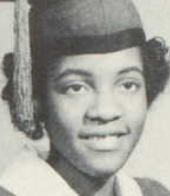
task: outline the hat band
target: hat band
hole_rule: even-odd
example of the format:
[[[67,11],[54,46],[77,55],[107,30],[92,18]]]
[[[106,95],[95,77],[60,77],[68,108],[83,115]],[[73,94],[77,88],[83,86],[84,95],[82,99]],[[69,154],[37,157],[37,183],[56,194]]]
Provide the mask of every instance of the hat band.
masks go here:
[[[66,38],[58,39],[51,41],[48,39],[46,43],[44,42],[42,47],[40,48],[45,51],[46,55],[46,58],[48,55],[48,58],[53,56],[60,55],[73,55],[77,54],[94,53],[101,53],[112,52],[124,49],[135,46],[141,45],[145,43],[145,34],[143,30],[141,29],[129,29],[127,30],[118,32],[111,35],[99,36],[93,36],[70,38]]]

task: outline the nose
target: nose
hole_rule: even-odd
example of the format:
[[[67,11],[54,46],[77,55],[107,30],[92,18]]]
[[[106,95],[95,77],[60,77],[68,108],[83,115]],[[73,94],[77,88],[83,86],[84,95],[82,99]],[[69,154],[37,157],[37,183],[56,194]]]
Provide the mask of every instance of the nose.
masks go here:
[[[86,117],[90,120],[92,121],[96,121],[104,123],[106,123],[110,121],[114,121],[119,119],[122,117],[123,113],[123,109],[120,103],[120,99],[119,101],[117,96],[117,99],[112,93],[108,92],[109,93],[104,92],[100,92],[99,94],[98,92],[89,106],[86,113]]]

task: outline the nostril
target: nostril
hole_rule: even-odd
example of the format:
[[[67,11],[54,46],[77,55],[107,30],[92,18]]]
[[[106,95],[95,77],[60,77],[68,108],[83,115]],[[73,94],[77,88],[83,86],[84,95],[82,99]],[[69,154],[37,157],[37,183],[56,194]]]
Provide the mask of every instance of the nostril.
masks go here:
[[[123,109],[122,105],[116,97],[113,97],[113,94],[110,94],[110,92],[105,92],[107,93],[101,92],[102,93],[98,94],[97,95],[93,101],[89,106],[87,109],[85,116],[87,119],[94,123],[103,124],[104,124],[111,121],[115,121],[119,119],[120,119],[123,114]]]

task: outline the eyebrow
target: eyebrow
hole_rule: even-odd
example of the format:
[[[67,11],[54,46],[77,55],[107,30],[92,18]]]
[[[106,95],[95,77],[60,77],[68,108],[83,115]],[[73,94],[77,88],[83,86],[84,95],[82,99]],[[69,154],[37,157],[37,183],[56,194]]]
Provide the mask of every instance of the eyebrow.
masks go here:
[[[55,78],[55,81],[58,81],[63,78],[71,75],[76,75],[90,78],[92,75],[92,74],[85,70],[75,69],[68,69],[64,71]],[[131,72],[136,72],[143,76],[143,72],[140,68],[132,66],[130,67],[124,68],[124,69],[119,71],[118,74],[119,75],[127,74]]]
[[[143,70],[141,70],[141,69],[137,67],[131,66],[132,67],[128,67],[120,71],[119,72],[118,74],[120,75],[129,73],[130,72],[136,72],[143,76]]]
[[[61,79],[70,75],[77,75],[85,77],[91,77],[92,75],[92,74],[84,70],[76,69],[68,69],[64,71],[55,78],[55,81],[57,81]]]

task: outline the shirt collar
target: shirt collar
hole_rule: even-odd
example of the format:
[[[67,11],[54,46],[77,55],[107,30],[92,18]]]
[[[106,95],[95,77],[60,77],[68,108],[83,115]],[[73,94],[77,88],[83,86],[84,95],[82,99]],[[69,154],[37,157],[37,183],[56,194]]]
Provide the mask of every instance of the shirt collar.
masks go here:
[[[46,195],[54,196],[58,195],[63,196],[79,196],[67,183],[61,176],[48,165],[45,161],[38,157],[36,153],[28,150],[23,150],[10,167],[6,169],[6,170],[3,174],[0,179],[0,186],[1,186],[17,196],[48,196]],[[123,171],[119,171],[116,175],[115,180],[115,186],[114,186],[117,196],[142,196],[140,188],[136,181],[132,178],[126,175]]]

